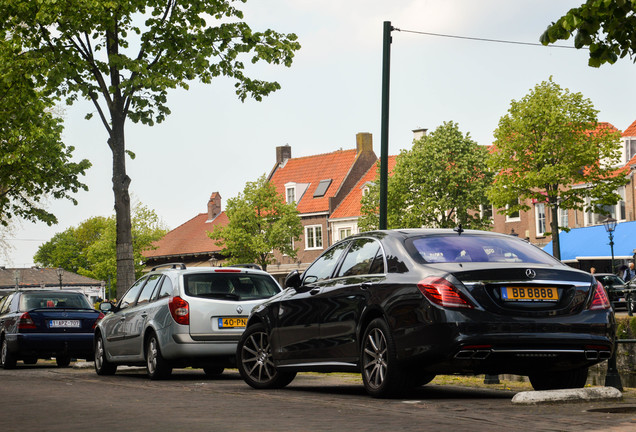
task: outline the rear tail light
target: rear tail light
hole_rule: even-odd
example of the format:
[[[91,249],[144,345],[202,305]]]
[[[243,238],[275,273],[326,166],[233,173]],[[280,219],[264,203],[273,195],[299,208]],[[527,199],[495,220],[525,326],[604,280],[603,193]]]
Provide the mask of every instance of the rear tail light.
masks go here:
[[[433,303],[444,307],[455,308],[475,308],[469,299],[452,284],[448,280],[437,277],[429,277],[417,283],[418,288],[427,299]]]
[[[36,329],[36,326],[34,322],[30,316],[29,313],[23,313],[19,319],[18,324],[18,329]]]
[[[597,284],[592,302],[590,306],[590,310],[596,310],[607,309],[611,308],[610,302],[604,288],[599,281]]]
[[[96,319],[92,327],[94,329],[95,329],[100,320],[104,318],[105,316],[104,314],[100,312],[100,313]]]
[[[169,308],[172,316],[175,321],[179,324],[185,325],[189,325],[189,306],[188,302],[184,300],[180,297],[176,296],[169,299]]]

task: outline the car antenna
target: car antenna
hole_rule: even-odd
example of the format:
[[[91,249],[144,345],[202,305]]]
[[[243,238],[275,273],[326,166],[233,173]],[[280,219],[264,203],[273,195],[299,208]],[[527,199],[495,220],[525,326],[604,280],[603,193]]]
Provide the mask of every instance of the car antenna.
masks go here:
[[[460,223],[458,226],[453,229],[454,231],[458,233],[458,235],[461,235],[464,230],[461,225]]]

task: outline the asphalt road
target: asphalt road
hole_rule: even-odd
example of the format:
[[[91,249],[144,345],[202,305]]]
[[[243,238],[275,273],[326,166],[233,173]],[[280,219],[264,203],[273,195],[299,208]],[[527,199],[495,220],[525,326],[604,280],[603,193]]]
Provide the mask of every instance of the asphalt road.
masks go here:
[[[247,386],[235,370],[226,371],[220,378],[209,379],[199,370],[175,370],[171,379],[164,381],[149,381],[143,369],[128,369],[110,377],[99,377],[90,369],[57,368],[52,365],[21,366],[14,370],[0,370],[0,432],[37,430],[42,431],[233,431],[410,431],[636,431],[636,395],[620,401],[584,402],[521,406],[511,403],[512,391],[484,389],[432,384],[418,389],[402,400],[378,400],[367,396],[356,375],[341,375],[301,374],[287,388],[273,391],[256,391]]]

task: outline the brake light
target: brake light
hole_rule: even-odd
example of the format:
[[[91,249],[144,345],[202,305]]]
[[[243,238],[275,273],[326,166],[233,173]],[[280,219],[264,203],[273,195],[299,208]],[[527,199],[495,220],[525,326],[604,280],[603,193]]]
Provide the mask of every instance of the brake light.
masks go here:
[[[418,288],[426,298],[435,304],[445,307],[456,308],[474,308],[469,299],[452,284],[445,279],[437,277],[429,277],[417,283]]]
[[[34,322],[28,313],[29,312],[26,312],[20,316],[18,323],[18,329],[36,329],[36,326]]]
[[[610,302],[604,288],[599,281],[597,284],[592,302],[589,309],[592,310],[596,310],[607,309],[611,308]]]
[[[100,320],[104,318],[105,316],[104,314],[100,312],[100,313],[96,319],[92,327],[94,329],[95,329]]]
[[[188,302],[184,300],[180,297],[176,296],[169,299],[169,308],[172,316],[175,321],[179,324],[185,325],[189,325],[189,306]]]
[[[237,269],[231,269],[227,268],[229,269],[218,269],[214,270],[214,272],[219,273],[239,273],[243,270]]]

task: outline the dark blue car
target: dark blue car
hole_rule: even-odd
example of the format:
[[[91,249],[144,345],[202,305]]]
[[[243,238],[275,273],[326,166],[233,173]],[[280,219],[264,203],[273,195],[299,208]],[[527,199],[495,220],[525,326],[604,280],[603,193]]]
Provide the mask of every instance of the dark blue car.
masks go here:
[[[38,359],[47,359],[55,357],[57,365],[61,367],[68,366],[72,358],[93,360],[93,335],[96,324],[104,315],[92,307],[85,296],[81,293],[55,290],[15,291],[0,301],[0,365],[6,369],[15,368],[18,360],[22,360],[24,364],[36,364]]]

